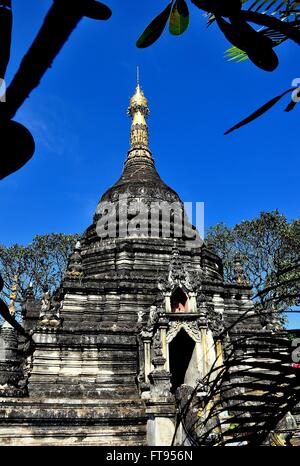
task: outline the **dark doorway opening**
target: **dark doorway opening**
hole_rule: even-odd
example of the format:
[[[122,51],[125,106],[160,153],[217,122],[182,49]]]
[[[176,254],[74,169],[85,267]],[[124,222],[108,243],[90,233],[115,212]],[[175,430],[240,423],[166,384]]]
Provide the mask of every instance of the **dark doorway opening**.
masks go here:
[[[169,358],[171,378],[171,392],[174,393],[178,387],[184,383],[185,375],[189,365],[195,347],[195,343],[182,328],[169,345]]]
[[[171,299],[171,306],[172,312],[187,312],[188,310],[188,297],[180,287],[177,287],[172,294]]]

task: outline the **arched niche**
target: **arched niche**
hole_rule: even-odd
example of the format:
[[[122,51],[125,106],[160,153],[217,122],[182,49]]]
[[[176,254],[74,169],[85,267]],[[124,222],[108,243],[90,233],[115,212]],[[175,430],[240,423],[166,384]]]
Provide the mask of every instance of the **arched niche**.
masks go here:
[[[174,290],[171,295],[170,300],[171,308],[171,312],[189,312],[189,299],[187,294],[182,288],[178,286]]]
[[[171,392],[174,393],[179,386],[183,384],[194,386],[198,373],[198,367],[196,347],[196,343],[187,333],[182,327],[174,338],[170,342],[168,346],[168,352],[169,368],[171,375]]]

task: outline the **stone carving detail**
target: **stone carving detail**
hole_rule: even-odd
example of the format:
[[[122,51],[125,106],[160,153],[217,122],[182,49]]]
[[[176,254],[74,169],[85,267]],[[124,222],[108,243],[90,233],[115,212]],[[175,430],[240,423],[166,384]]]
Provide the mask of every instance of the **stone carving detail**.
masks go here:
[[[191,274],[187,267],[183,262],[178,250],[177,247],[174,247],[170,264],[168,280],[171,286],[171,289],[173,289],[177,286],[183,286],[189,291],[193,291],[197,286],[198,282],[198,278],[197,274]]]
[[[171,374],[164,368],[166,360],[163,356],[162,350],[162,346],[159,332],[157,332],[153,339],[152,352],[153,356],[152,359],[152,363],[155,369],[149,374],[150,386],[150,395],[151,401],[155,401],[161,399],[173,399],[170,391],[171,385]]]
[[[51,298],[49,291],[47,287],[45,287],[44,292],[42,300],[39,323],[38,323],[40,327],[57,327],[61,325],[62,320],[60,317],[60,312],[62,308],[63,304],[63,292],[62,288],[59,288],[54,295],[52,299]]]
[[[192,273],[188,270],[186,265],[184,265],[185,275],[185,284],[186,288],[190,291],[192,291],[196,290],[200,282],[200,276],[199,272],[194,272]]]
[[[164,294],[173,291],[177,286],[185,288],[188,291],[195,291],[200,283],[201,277],[199,272],[195,272],[191,273],[183,262],[178,249],[176,246],[173,249],[169,269],[168,277],[158,276],[158,289]]]
[[[208,303],[207,302],[207,298],[202,292],[198,294],[196,299],[197,303],[197,308],[199,316],[199,321],[202,325],[206,325],[207,319],[207,315],[208,309],[211,309],[212,304]]]
[[[206,315],[208,327],[212,332],[215,336],[219,336],[223,333],[225,328],[224,325],[223,315],[218,311],[214,309],[214,306],[209,304],[209,306],[208,304],[209,309],[207,309],[207,315]]]
[[[187,333],[194,341],[199,342],[201,341],[201,334],[199,328],[199,323],[201,326],[201,321],[200,323],[198,318],[197,320],[192,322],[183,321],[175,321],[170,323],[169,332],[168,330],[167,337],[167,342],[170,343],[175,337],[179,331],[183,328]]]
[[[136,322],[141,323],[143,323],[143,317],[145,313],[143,312],[145,311],[139,310],[138,313],[138,321]]]
[[[183,265],[182,258],[180,257],[178,249],[175,247],[172,252],[172,255],[169,270],[168,280],[171,285],[173,289],[175,285],[180,285],[185,282],[186,276],[186,271]]]
[[[60,312],[63,306],[63,304],[64,292],[62,287],[59,287],[53,296],[52,301],[52,305],[54,312],[54,314],[58,317],[60,317]]]
[[[152,351],[153,355],[153,359],[158,358],[163,358],[162,346],[159,332],[157,332],[154,337],[153,340]]]
[[[127,186],[125,193],[122,189],[122,187],[115,187],[113,192],[109,194],[109,200],[115,203],[119,203],[120,197],[125,194],[130,202],[133,198],[135,201],[137,197],[142,198],[144,203],[145,203],[149,209],[151,206],[151,202],[155,199],[160,200],[163,194],[164,200],[170,202],[178,202],[178,197],[173,192],[168,190],[165,186],[160,184],[156,186],[148,186],[146,191],[144,185],[137,182],[134,186],[135,187]]]
[[[234,268],[234,280],[237,284],[249,286],[249,282],[245,274],[243,267],[241,263],[241,257],[239,253],[238,252],[235,256],[233,270]]]
[[[42,317],[47,314],[50,309],[51,305],[51,299],[48,288],[46,287],[43,288],[44,293],[42,298],[41,311],[41,317]]]
[[[144,327],[143,331],[148,333],[153,334],[154,332],[154,328],[157,322],[158,322],[160,310],[155,306],[153,304],[150,308],[150,311],[147,323],[146,324]]]
[[[27,388],[28,382],[30,375],[32,367],[32,363],[33,359],[32,354],[31,354],[26,357],[25,357],[24,361],[22,365],[22,372],[23,376],[18,385],[22,389],[27,393]]]
[[[82,262],[81,249],[81,245],[80,241],[77,241],[75,245],[73,254],[70,257],[69,263],[68,265],[67,276],[71,278],[78,278],[82,276],[83,275],[82,270]]]

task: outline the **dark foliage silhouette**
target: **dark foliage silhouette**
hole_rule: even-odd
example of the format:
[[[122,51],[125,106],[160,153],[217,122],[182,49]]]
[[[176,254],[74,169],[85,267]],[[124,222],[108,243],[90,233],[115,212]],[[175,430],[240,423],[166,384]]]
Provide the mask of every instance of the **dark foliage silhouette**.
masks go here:
[[[39,85],[44,74],[51,66],[55,58],[81,19],[85,16],[98,20],[107,20],[111,15],[110,9],[105,5],[95,0],[54,0],[53,4],[46,15],[42,26],[31,46],[25,55],[15,75],[6,92],[6,102],[0,106],[0,133],[2,162],[0,166],[0,180],[22,167],[34,155],[34,141],[29,131],[17,122],[12,121],[17,111],[35,88]],[[11,38],[11,21],[12,15],[11,2],[0,0],[0,26],[4,24],[6,33],[1,36],[2,42],[0,51],[1,57],[0,68],[3,72],[3,77],[8,62]]]
[[[221,446],[228,445],[238,445],[257,446],[267,444],[276,444],[276,436],[284,445],[289,445],[296,427],[294,419],[291,414],[299,402],[300,386],[300,371],[293,366],[291,356],[291,342],[287,332],[283,328],[280,332],[263,331],[241,336],[238,327],[242,321],[244,325],[252,317],[246,313],[229,327],[225,329],[220,338],[223,344],[223,355],[221,359],[217,358],[210,371],[198,384],[195,388],[183,386],[177,391],[178,403],[178,410],[176,430],[173,441],[174,443],[180,425],[184,432],[184,443],[189,442],[192,446],[215,445]]]
[[[289,0],[285,1],[275,0],[256,0],[252,1],[230,0],[226,1],[216,0],[191,0],[192,4],[207,14],[209,25],[216,23],[218,27],[232,46],[227,53],[230,60],[236,59],[240,61],[246,58],[250,59],[253,64],[265,71],[273,72],[278,66],[279,62],[277,54],[274,49],[287,40],[291,40],[300,46],[300,12],[297,1]],[[169,31],[175,35],[179,35],[186,31],[189,23],[189,8],[186,0],[171,0],[167,6],[147,27],[137,41],[137,47],[144,48],[150,46],[160,37],[169,19]],[[224,133],[226,135],[260,117],[276,104],[284,95],[293,93],[297,88],[291,88],[272,99],[250,115]],[[300,99],[290,101],[285,109],[286,113],[293,110]],[[254,28],[258,26],[258,31]],[[300,90],[298,96],[300,97]]]

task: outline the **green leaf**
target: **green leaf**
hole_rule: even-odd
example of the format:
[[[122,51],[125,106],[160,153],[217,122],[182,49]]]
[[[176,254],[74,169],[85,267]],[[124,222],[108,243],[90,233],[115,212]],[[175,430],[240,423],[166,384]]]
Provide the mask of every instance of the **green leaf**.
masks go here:
[[[174,35],[180,35],[184,33],[188,27],[189,23],[189,10],[185,0],[176,0],[171,13],[169,24],[169,32]]]
[[[225,58],[229,61],[233,61],[240,62],[244,61],[248,59],[247,53],[243,51],[234,46],[233,46],[226,50],[225,54]]]
[[[161,35],[164,29],[169,18],[173,2],[172,0],[167,6],[157,17],[153,19],[151,23],[150,23],[136,42],[136,46],[139,48],[145,48],[153,44]]]

